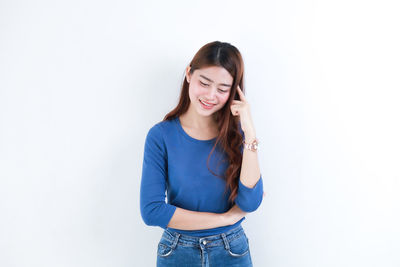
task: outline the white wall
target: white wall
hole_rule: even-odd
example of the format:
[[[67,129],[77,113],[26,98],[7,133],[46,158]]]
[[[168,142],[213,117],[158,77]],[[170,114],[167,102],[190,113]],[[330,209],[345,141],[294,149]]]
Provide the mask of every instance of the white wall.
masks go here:
[[[147,131],[176,105],[185,68],[196,51],[205,43],[216,40],[227,41],[238,47],[245,60],[246,89],[261,147],[259,154],[266,196],[261,207],[242,224],[249,238],[254,265],[274,267],[400,266],[400,179],[399,72],[399,9],[394,1],[321,1],[139,1],[2,1],[0,5],[0,267],[155,266],[156,248],[163,229],[146,226],[141,219],[139,209],[139,192],[144,142]]]

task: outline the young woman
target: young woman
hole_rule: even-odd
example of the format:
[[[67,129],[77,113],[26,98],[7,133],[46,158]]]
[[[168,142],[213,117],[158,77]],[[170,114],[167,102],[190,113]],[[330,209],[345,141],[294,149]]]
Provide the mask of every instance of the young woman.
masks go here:
[[[141,216],[147,225],[162,227],[164,231],[158,244],[157,255],[157,266],[217,266],[252,266],[248,239],[241,225],[246,213],[255,211],[263,200],[263,185],[258,162],[256,133],[251,117],[249,104],[244,95],[243,80],[244,67],[242,57],[237,48],[228,43],[216,41],[204,45],[195,55],[186,70],[186,76],[182,86],[179,102],[176,108],[166,115],[164,119],[149,130],[145,142],[140,197]],[[164,202],[167,190],[168,203]]]

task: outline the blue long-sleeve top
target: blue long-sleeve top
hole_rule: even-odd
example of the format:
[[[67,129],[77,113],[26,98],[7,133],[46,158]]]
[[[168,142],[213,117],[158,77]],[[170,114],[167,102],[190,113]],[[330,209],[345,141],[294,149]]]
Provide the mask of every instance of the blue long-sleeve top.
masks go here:
[[[223,213],[229,210],[233,204],[229,205],[228,198],[232,190],[228,189],[224,195],[226,180],[214,175],[207,169],[207,158],[215,143],[216,138],[208,140],[199,140],[191,137],[184,131],[178,117],[173,119],[159,122],[149,129],[145,140],[140,191],[140,207],[141,215],[146,225],[156,226],[186,235],[201,237],[220,234],[236,227],[246,218],[244,217],[234,224],[210,229],[192,230],[184,230],[167,227],[177,207],[193,211],[219,213]],[[239,179],[238,194],[235,202],[244,212],[254,212],[262,202],[263,188],[262,175],[253,188],[246,187]],[[225,171],[228,166],[226,155],[218,145],[210,156],[209,167],[214,173],[224,177]],[[165,201],[166,193],[168,202]]]

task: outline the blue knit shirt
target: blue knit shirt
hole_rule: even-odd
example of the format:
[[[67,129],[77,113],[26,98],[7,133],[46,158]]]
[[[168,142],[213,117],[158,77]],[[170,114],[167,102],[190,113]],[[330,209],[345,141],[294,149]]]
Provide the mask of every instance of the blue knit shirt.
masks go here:
[[[228,199],[231,191],[229,189],[224,193],[226,183],[224,179],[214,175],[207,169],[207,159],[217,138],[206,140],[199,140],[191,137],[184,131],[178,117],[171,120],[163,121],[156,124],[149,130],[145,140],[140,193],[140,207],[141,215],[146,225],[157,226],[170,231],[193,236],[201,237],[219,234],[239,226],[245,217],[234,224],[210,229],[194,230],[184,230],[171,228],[167,226],[177,207],[193,211],[219,213],[223,213],[229,210],[233,204],[229,205]],[[253,212],[259,207],[263,198],[263,182],[260,174],[260,178],[255,186],[251,188],[244,186],[239,179],[238,195],[234,202],[245,212]],[[209,168],[218,175],[223,176],[228,165],[226,155],[218,145],[209,158]],[[166,193],[168,202],[165,201]]]

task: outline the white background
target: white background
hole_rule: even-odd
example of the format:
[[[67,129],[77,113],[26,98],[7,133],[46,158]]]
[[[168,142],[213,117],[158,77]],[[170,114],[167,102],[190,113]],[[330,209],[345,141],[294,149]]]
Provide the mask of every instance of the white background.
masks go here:
[[[56,1],[0,0],[0,267],[51,267],[155,266],[156,248],[162,232],[161,228],[146,226],[140,217],[139,192],[145,135],[149,129],[176,106],[185,68],[199,48],[206,43],[217,40],[229,42],[241,50],[245,63],[245,87],[261,148],[259,155],[266,196],[258,210],[248,215],[243,226],[249,238],[254,266],[285,267],[400,266],[400,170],[399,82],[400,64],[399,9],[395,1],[317,0],[288,1],[93,1],[88,0]]]

